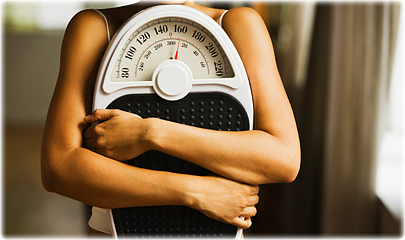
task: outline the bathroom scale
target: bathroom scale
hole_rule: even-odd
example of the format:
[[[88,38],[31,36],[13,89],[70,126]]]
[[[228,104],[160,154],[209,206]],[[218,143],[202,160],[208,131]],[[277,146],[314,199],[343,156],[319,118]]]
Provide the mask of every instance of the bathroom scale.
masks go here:
[[[242,131],[251,130],[253,125],[253,104],[250,86],[244,66],[232,42],[219,24],[205,14],[190,7],[178,5],[163,5],[149,8],[134,15],[116,32],[105,53],[99,69],[94,92],[93,109],[119,109],[136,114],[144,118],[153,117],[186,125],[220,131]],[[194,237],[215,238],[241,238],[242,229],[212,219],[193,209],[183,206],[155,206],[111,209],[110,214],[114,238],[190,238]],[[123,162],[133,166],[160,171],[167,171],[184,174],[207,175],[210,171],[188,162],[157,151],[148,151],[136,158]]]

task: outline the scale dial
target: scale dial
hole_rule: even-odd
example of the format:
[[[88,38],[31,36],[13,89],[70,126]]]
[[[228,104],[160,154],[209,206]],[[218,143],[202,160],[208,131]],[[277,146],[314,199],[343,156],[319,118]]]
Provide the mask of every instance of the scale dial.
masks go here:
[[[158,65],[164,61],[172,59],[180,61],[186,64],[190,70],[194,79],[227,78],[235,77],[227,57],[224,51],[215,38],[208,30],[196,22],[182,18],[167,17],[154,20],[147,23],[136,29],[129,37],[119,54],[114,65],[115,69],[111,72],[110,81],[115,82],[140,81],[152,81],[153,73]]]
[[[136,87],[145,93],[150,93],[154,92],[164,99],[172,101],[180,100],[190,92],[202,90],[200,86],[220,86],[238,90],[247,79],[244,67],[237,52],[229,38],[218,23],[202,12],[189,7],[174,5],[154,7],[144,10],[130,18],[115,34],[106,52],[100,70],[97,82],[102,83],[102,88],[107,95],[125,89]]]

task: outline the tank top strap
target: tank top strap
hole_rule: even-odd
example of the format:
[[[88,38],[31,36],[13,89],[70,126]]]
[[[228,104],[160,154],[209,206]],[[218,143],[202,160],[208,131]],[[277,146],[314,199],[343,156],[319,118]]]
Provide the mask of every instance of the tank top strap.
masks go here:
[[[219,22],[219,24],[222,28],[222,21],[224,16],[227,12],[229,10],[225,10],[220,17]]]
[[[107,36],[108,43],[110,43],[110,35],[109,26],[107,18],[104,13],[103,14],[100,10],[96,9],[92,9],[95,11],[99,13],[104,19],[106,24]]]

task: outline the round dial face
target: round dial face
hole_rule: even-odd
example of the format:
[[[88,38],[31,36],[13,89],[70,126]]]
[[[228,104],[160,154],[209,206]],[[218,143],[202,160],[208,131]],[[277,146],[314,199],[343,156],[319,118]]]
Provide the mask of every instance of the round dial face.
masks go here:
[[[127,40],[120,52],[114,65],[114,69],[111,73],[110,78],[110,82],[120,82],[151,81],[153,73],[157,66],[164,61],[172,59],[180,61],[186,64],[191,71],[193,79],[234,78],[234,73],[227,57],[219,43],[215,38],[206,28],[195,22],[184,18],[165,17],[150,21],[134,31]]]

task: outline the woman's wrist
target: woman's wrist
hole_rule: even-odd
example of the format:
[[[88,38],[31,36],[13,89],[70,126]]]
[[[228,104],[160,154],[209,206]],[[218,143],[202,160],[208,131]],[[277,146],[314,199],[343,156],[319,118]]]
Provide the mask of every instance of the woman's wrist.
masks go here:
[[[205,184],[202,181],[201,183],[202,177],[198,176],[193,176],[189,175],[189,179],[186,181],[184,181],[182,195],[183,203],[182,205],[198,210],[199,200],[199,195],[198,190],[200,186]]]
[[[144,119],[146,127],[145,137],[149,150],[153,150],[162,151],[164,148],[163,143],[164,145],[165,134],[171,134],[166,131],[166,130],[170,130],[170,128],[174,126],[169,126],[170,122],[156,118],[148,118]]]
[[[145,130],[143,138],[148,150],[157,150],[157,138],[158,140],[157,133],[157,128],[156,124],[158,124],[158,120],[160,119],[152,118],[145,118],[144,120],[143,118],[144,128]]]

